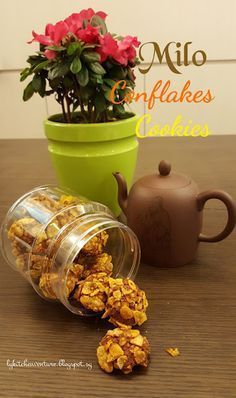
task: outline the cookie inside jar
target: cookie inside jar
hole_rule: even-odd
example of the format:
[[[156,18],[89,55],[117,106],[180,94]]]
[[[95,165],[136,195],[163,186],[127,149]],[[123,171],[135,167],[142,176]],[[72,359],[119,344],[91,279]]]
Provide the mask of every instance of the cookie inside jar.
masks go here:
[[[79,195],[75,195],[61,188],[50,186],[43,186],[32,190],[16,201],[7,213],[1,229],[1,241],[3,254],[7,262],[30,282],[38,294],[45,299],[62,302],[70,311],[82,315],[89,315],[101,310],[106,288],[106,278],[129,278],[134,279],[138,269],[140,258],[140,250],[137,238],[129,228],[116,220],[109,209],[104,205],[87,199]],[[81,283],[86,280],[86,284],[83,288],[83,292],[90,289],[94,284],[96,279],[94,275],[98,275],[97,287],[88,293],[98,299],[91,301],[86,295],[79,301]],[[104,278],[103,289],[101,285],[101,279]]]
[[[70,311],[84,315],[92,315],[104,311],[107,295],[108,279],[122,277],[134,278],[137,271],[137,265],[140,260],[140,255],[138,241],[132,234],[127,227],[111,217],[96,213],[82,216],[80,219],[61,242],[58,250],[53,259],[53,264],[51,272],[58,275],[58,279],[53,279],[54,290],[57,296]],[[83,288],[83,297],[80,298],[81,291]]]

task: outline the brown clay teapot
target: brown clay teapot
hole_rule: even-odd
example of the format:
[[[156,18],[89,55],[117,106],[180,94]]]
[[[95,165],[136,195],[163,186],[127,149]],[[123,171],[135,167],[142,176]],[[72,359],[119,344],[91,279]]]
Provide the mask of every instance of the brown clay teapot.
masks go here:
[[[222,240],[228,236],[235,227],[236,219],[236,206],[234,201],[228,193],[217,190],[211,190],[199,193],[196,183],[186,176],[178,174],[171,173],[171,165],[165,161],[161,161],[159,165],[159,173],[146,176],[138,180],[133,186],[128,195],[126,182],[121,174],[117,172],[113,174],[117,181],[118,185],[118,201],[120,206],[127,218],[127,224],[135,232],[139,239],[142,252],[142,260],[148,264],[159,266],[178,266],[186,264],[195,259],[199,242],[217,242]],[[227,224],[222,232],[213,236],[206,236],[201,233],[202,227],[202,218],[204,205],[207,200],[215,198],[220,200],[225,204],[228,214]]]

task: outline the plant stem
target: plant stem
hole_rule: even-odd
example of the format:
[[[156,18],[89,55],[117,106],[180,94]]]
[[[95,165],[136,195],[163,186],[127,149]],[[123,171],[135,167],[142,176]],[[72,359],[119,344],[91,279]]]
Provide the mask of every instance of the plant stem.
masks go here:
[[[65,97],[66,101],[67,109],[68,123],[71,123],[71,116],[70,105],[68,96],[66,95]]]
[[[93,106],[91,102],[92,101],[88,101],[88,113],[89,121],[92,122],[92,110]]]
[[[94,107],[93,118],[92,119],[95,124],[97,121],[97,114],[95,106]]]
[[[83,116],[85,122],[87,122],[86,112],[85,111],[83,103],[81,97],[80,93],[80,89],[77,81],[75,77],[74,79],[75,87],[76,88],[77,98],[79,102],[82,116]]]
[[[64,103],[64,99],[62,95],[61,99],[61,103],[62,109],[64,120],[67,124],[68,122],[67,116]]]

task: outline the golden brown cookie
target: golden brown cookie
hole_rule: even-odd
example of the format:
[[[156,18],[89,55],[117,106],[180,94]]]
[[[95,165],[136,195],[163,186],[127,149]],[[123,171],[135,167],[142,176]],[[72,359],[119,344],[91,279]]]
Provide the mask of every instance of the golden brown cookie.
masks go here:
[[[109,317],[110,322],[117,326],[126,325],[140,325],[147,320],[146,311],[148,306],[148,302],[144,291],[139,288],[133,281],[127,278],[125,279],[118,278],[118,279],[109,278],[109,285],[108,298],[106,304],[106,309],[103,318]]]
[[[106,273],[96,273],[98,274],[93,274],[88,277],[84,280],[79,283],[77,288],[73,296],[73,298],[80,302],[82,305],[84,307],[95,312],[100,312],[104,310],[107,299],[109,278]]]
[[[149,343],[146,337],[142,336],[138,330],[134,330],[129,327],[117,328],[113,330],[109,330],[102,339],[97,350],[97,356],[99,365],[105,372],[110,373],[115,369],[119,369],[125,374],[131,373],[134,367],[138,365],[146,367],[148,366],[150,347]]]

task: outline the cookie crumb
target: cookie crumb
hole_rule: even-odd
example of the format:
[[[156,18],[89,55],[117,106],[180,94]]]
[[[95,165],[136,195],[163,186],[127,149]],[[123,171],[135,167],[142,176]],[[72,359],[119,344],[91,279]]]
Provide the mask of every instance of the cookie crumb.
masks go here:
[[[168,348],[164,350],[170,355],[170,356],[175,357],[180,355],[179,349],[177,348]]]

